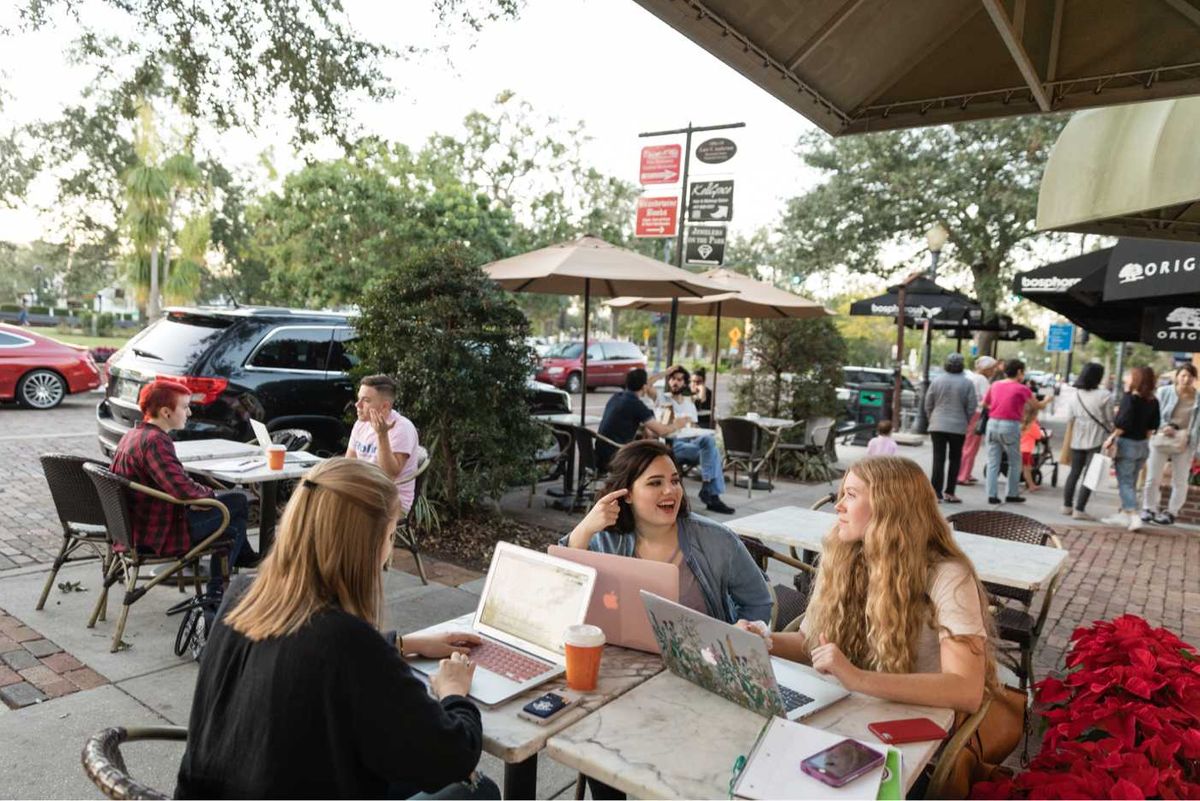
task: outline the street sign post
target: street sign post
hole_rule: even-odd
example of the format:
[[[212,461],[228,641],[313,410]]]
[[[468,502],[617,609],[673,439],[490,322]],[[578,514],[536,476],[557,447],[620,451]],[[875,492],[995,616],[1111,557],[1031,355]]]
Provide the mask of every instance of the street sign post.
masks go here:
[[[726,243],[727,226],[688,225],[685,230],[686,250],[685,259],[686,263],[716,266],[722,266]]]
[[[734,184],[733,180],[717,180],[713,181],[697,181],[690,184],[688,193],[687,218],[688,222],[726,222],[732,219],[733,211],[733,198]]]
[[[678,181],[681,171],[681,157],[682,149],[679,144],[659,146],[649,146],[642,148],[639,175],[640,183],[644,185],[655,184],[670,184]]]
[[[635,236],[641,238],[652,238],[673,237],[677,234],[679,198],[673,196],[653,197],[641,196],[637,203]]]
[[[1072,350],[1073,346],[1074,325],[1067,323],[1053,323],[1049,327],[1046,343],[1046,348],[1047,352],[1068,352]]]

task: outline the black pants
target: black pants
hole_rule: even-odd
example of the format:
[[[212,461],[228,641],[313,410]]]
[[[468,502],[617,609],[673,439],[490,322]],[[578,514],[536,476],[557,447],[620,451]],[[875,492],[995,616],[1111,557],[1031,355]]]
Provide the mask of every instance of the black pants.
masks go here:
[[[1091,494],[1091,490],[1079,483],[1084,471],[1091,457],[1099,452],[1100,447],[1089,449],[1079,449],[1071,448],[1072,459],[1070,469],[1064,485],[1064,507],[1073,507],[1080,512],[1084,511]],[[1078,495],[1076,489],[1078,483]]]
[[[953,495],[956,488],[965,438],[965,434],[959,434],[944,432],[930,432],[933,449],[933,464],[931,474],[931,483],[939,499],[943,497],[943,485],[945,494]],[[947,454],[949,463],[947,472]]]

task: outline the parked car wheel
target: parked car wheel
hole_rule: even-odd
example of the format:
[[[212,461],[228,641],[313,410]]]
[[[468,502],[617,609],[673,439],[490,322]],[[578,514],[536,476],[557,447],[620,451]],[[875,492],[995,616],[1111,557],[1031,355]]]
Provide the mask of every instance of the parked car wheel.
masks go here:
[[[19,403],[26,408],[45,410],[51,409],[59,405],[65,396],[67,388],[64,379],[52,370],[39,369],[30,372],[21,378],[17,390],[17,398]]]
[[[568,376],[565,387],[568,393],[573,394],[577,394],[581,391],[582,385],[582,378],[580,374],[573,372]]]

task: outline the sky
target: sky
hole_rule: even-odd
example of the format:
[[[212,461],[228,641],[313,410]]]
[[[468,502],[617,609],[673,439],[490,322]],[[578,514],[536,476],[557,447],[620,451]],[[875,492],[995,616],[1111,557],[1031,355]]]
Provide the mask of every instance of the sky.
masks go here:
[[[812,125],[630,0],[529,0],[518,20],[491,23],[480,33],[438,27],[428,3],[349,0],[345,8],[356,31],[397,48],[409,45],[443,48],[421,58],[391,62],[385,67],[398,95],[384,103],[354,102],[350,114],[365,132],[418,147],[433,132],[456,133],[469,110],[488,108],[499,93],[510,89],[541,113],[584,122],[591,139],[584,156],[600,171],[637,183],[640,147],[682,141],[682,137],[639,139],[639,132],[743,121],[746,128],[721,134],[737,142],[737,156],[716,168],[693,161],[693,174],[710,173],[735,180],[733,234],[747,234],[776,220],[785,201],[819,180],[792,153],[796,138]],[[67,65],[61,54],[69,39],[69,28],[18,37],[0,52],[0,71],[8,95],[0,126],[54,117],[63,106],[76,101],[90,73]],[[222,135],[215,150],[228,165],[251,167],[264,147],[273,146],[276,166],[285,172],[300,164],[287,143],[291,132],[285,120],[277,120],[256,131],[235,131]],[[0,211],[0,239],[25,242],[41,237],[56,238],[32,207]],[[33,201],[46,203],[51,196],[49,183],[38,186]],[[85,13],[116,16],[99,6],[84,4]],[[337,157],[336,149],[330,145],[316,150],[319,155]]]

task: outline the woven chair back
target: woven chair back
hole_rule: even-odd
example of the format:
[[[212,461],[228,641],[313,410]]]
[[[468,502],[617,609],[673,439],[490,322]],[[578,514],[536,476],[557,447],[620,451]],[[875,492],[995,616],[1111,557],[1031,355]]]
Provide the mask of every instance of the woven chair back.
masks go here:
[[[987,537],[1044,546],[1049,544],[1054,533],[1052,528],[1032,518],[1011,512],[988,510],[959,512],[946,518],[957,530]],[[984,581],[985,588],[993,595],[1013,599],[1027,606],[1032,602],[1033,592]]]
[[[98,464],[85,464],[83,468],[92,480],[104,515],[104,523],[113,544],[118,545],[129,551],[134,551],[132,519],[129,507],[129,480]]]
[[[752,421],[740,418],[720,418],[718,421],[727,454],[745,458],[758,458],[765,454],[765,444],[761,427]]]
[[[83,456],[64,454],[42,454],[40,460],[58,516],[66,530],[73,524],[106,526],[104,514],[95,486],[83,468],[87,463],[100,464],[96,461]]]

